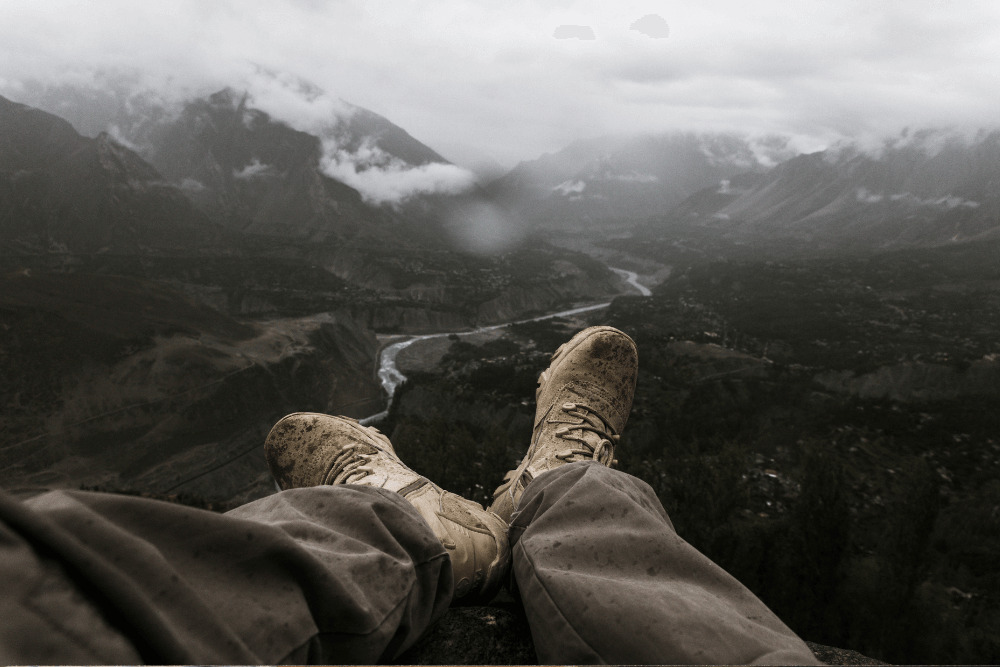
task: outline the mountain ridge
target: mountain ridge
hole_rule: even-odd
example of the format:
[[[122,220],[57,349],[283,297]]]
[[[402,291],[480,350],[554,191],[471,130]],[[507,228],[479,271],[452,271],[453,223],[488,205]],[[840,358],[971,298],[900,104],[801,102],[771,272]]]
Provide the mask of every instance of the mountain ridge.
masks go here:
[[[676,132],[671,133],[625,136],[607,136],[572,143],[564,149],[518,165],[506,175],[492,182],[486,190],[536,225],[567,229],[607,222],[634,224],[665,211],[706,186],[747,171],[765,171],[779,158],[793,155],[784,140],[775,137],[755,142],[735,134],[702,134]]]
[[[645,234],[668,234],[684,225],[705,227],[737,242],[785,238],[820,248],[869,249],[930,245],[997,236],[1000,221],[1000,130],[982,131],[968,141],[941,131],[925,130],[886,141],[879,149],[866,151],[851,145],[794,157],[758,179],[744,179],[741,187],[727,189],[725,182],[700,191],[647,226]]]
[[[212,240],[219,230],[159,174],[136,154],[104,134],[92,139],[79,135],[65,119],[0,97],[0,224],[0,238],[6,247],[27,250],[67,250],[94,252],[116,249],[139,251],[153,247],[163,250],[192,249]]]

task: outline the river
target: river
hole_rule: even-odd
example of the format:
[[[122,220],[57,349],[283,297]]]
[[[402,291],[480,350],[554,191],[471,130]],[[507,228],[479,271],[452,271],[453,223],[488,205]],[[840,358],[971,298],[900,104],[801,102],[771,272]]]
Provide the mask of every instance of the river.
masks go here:
[[[608,267],[614,272],[621,276],[629,284],[637,290],[641,296],[647,297],[652,295],[651,290],[638,282],[638,273],[631,271],[612,267]]]
[[[387,416],[398,388],[407,378],[397,367],[396,360],[402,350],[417,342],[454,335],[461,336],[496,330],[516,324],[535,322],[561,317],[567,317],[608,307],[611,302],[603,302],[525,319],[463,331],[438,333],[414,336],[388,345],[381,350],[378,360],[378,377],[388,397],[386,409],[358,421],[362,424],[368,425],[381,420]],[[639,292],[641,296],[651,296],[651,291],[647,287],[639,283],[637,273],[628,270],[609,267]]]

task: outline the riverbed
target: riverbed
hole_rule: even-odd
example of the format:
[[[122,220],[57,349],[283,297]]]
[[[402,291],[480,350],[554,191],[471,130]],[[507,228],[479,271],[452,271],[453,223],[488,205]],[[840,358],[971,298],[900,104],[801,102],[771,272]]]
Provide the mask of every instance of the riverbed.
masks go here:
[[[387,416],[398,388],[407,378],[396,363],[401,352],[413,345],[426,341],[445,338],[451,336],[470,337],[500,330],[515,324],[543,321],[549,319],[571,317],[606,308],[610,305],[609,301],[595,304],[582,305],[574,308],[530,318],[468,330],[419,335],[392,342],[382,348],[378,358],[377,373],[382,386],[387,396],[387,404],[384,410],[360,420],[361,424],[367,425],[380,421]],[[619,275],[642,296],[651,296],[649,288],[638,282],[638,276],[635,272],[618,268],[608,267]]]

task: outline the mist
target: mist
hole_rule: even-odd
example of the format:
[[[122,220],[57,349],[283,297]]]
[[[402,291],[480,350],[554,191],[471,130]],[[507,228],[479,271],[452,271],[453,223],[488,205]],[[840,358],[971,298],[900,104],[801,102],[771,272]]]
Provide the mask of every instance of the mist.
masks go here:
[[[1000,7],[994,3],[922,1],[869,3],[816,0],[792,4],[772,0],[756,3],[721,2],[673,7],[647,2],[604,3],[573,1],[555,5],[523,2],[492,6],[450,0],[428,7],[389,2],[212,2],[133,3],[120,0],[87,3],[0,1],[0,94],[28,104],[33,85],[100,88],[127,79],[131,90],[156,90],[170,102],[227,86],[249,90],[259,108],[299,129],[316,128],[356,104],[388,117],[428,145],[471,145],[506,167],[561,148],[576,139],[618,133],[737,131],[754,135],[783,134],[810,151],[848,140],[875,141],[910,127],[992,128],[1000,85],[993,73],[1000,68]],[[407,178],[446,191],[466,179],[464,174],[436,169]],[[576,26],[594,39],[557,39],[559,26]],[[411,185],[372,188],[373,200]],[[313,89],[301,91],[295,81],[309,81]],[[336,166],[358,163],[332,156]]]

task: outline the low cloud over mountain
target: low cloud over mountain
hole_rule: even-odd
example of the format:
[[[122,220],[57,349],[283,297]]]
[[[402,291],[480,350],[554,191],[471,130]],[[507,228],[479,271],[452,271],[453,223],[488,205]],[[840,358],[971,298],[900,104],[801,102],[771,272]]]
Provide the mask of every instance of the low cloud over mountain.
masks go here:
[[[864,5],[819,0],[691,3],[669,6],[576,0],[554,3],[474,3],[446,0],[429,5],[355,0],[327,3],[292,0],[177,0],[169,5],[120,0],[91,3],[11,2],[0,4],[0,95],[39,106],[25,95],[32,79],[50,85],[100,85],[110,72],[130,70],[142,89],[186,88],[199,96],[226,86],[252,91],[260,108],[279,119],[320,110],[324,119],[340,97],[380,112],[435,147],[448,141],[477,146],[508,166],[560,148],[578,139],[612,133],[664,131],[790,133],[818,151],[841,139],[898,132],[904,126],[958,125],[975,128],[995,122],[1000,62],[1000,4],[985,2],[944,2],[940,0],[890,0]],[[314,82],[334,97],[302,108],[279,89],[267,100],[267,81],[251,81],[265,71],[290,72]],[[558,26],[582,26],[597,39],[553,39]]]
[[[455,165],[414,139],[406,132],[379,115],[341,100],[296,77],[255,67],[245,73],[231,89],[234,96],[244,95],[246,113],[263,112],[270,118],[291,128],[321,138],[320,167],[325,174],[356,189],[367,203],[398,205],[411,198],[434,194],[454,195],[470,189],[477,180],[472,172]],[[107,132],[120,143],[151,157],[158,149],[151,145],[158,127],[178,121],[192,101],[207,97],[207,93],[196,93],[184,87],[143,88],[127,77],[114,76],[90,86],[47,86],[37,83],[30,87],[24,101],[67,118],[84,133]],[[264,172],[242,172],[245,178]]]
[[[822,152],[798,156],[755,178],[744,176],[706,188],[662,216],[651,228],[667,234],[676,224],[705,226],[734,239],[794,239],[816,248],[826,246],[870,248],[933,244],[966,240],[1000,234],[1000,130],[970,134],[944,130],[907,131],[877,144],[844,144]]]
[[[604,224],[633,225],[664,212],[704,187],[746,171],[762,171],[796,154],[787,139],[779,137],[746,137],[728,134],[675,134],[612,136],[577,142],[554,154],[547,154],[533,161],[524,162],[489,186],[489,191],[535,226],[554,228],[578,228]]]

